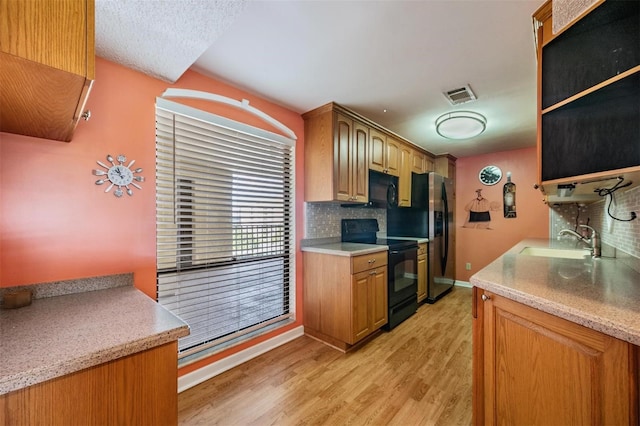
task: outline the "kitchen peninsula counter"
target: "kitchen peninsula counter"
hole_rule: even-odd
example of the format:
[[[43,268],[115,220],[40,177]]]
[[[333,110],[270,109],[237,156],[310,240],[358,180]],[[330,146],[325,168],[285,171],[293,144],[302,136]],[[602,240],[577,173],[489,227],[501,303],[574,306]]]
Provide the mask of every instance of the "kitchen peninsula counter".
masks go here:
[[[640,273],[623,260],[614,258],[597,258],[571,259],[544,257],[518,254],[526,247],[576,248],[575,243],[568,246],[566,242],[540,239],[529,239],[521,242],[483,269],[471,277],[470,281],[472,285],[523,304],[609,335],[636,345],[640,344]]]
[[[131,285],[35,299],[30,306],[0,312],[0,396],[8,393],[144,351],[171,342],[189,334],[189,328],[184,322]]]

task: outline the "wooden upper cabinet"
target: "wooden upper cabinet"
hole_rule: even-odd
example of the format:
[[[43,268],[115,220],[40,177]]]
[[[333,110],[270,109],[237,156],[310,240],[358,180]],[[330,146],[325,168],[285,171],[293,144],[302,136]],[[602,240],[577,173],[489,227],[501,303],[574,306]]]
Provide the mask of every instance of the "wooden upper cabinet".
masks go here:
[[[425,172],[425,157],[426,157],[422,152],[416,151],[414,150],[412,154],[411,167],[411,171],[418,174],[421,174]]]
[[[386,141],[386,173],[396,176],[400,176],[401,162],[401,154],[400,150],[402,145],[399,141],[395,139],[390,136],[387,136]]]
[[[435,171],[435,161],[434,157],[427,155],[425,155],[424,164],[424,171],[427,172],[431,172]]]
[[[599,181],[602,188],[613,186],[619,175],[637,185],[640,180],[640,152],[638,148],[640,95],[640,43],[637,36],[640,32],[640,1],[597,1],[586,11],[563,22],[564,26],[553,34],[552,2],[548,1],[533,15],[534,27],[537,31],[538,57],[537,79],[538,93],[538,180],[547,195],[556,195],[559,185],[575,185],[574,195],[593,194],[593,187],[590,183]]]
[[[438,174],[453,179],[455,182],[455,176],[456,164],[457,158],[449,154],[444,154],[436,157],[434,164],[434,171]]]
[[[83,112],[95,74],[95,43],[94,0],[50,0],[30,1],[0,0],[0,88],[0,131],[57,140],[70,141],[78,121]]]
[[[404,144],[399,146],[400,160],[398,190],[398,205],[401,207],[411,207],[411,197],[412,165],[413,149]]]
[[[365,204],[368,200],[369,169],[399,177],[400,206],[410,206],[411,172],[422,173],[433,169],[433,155],[427,152],[367,119],[335,103],[330,103],[302,114],[305,125],[305,201],[310,202],[333,201],[342,201]]]
[[[369,154],[369,169],[384,173],[386,168],[386,135],[383,133],[374,129],[370,129]]]
[[[637,348],[631,344],[500,296],[475,288],[474,293],[474,424],[540,424],[638,424],[638,395]]]
[[[352,197],[351,192],[351,174],[352,170],[351,163],[352,159],[353,135],[353,121],[337,113],[335,119],[334,159],[334,171],[335,193],[335,199],[344,201],[348,200]]]
[[[368,161],[367,152],[369,144],[369,128],[363,124],[354,120],[353,125],[353,148],[352,152],[353,156],[351,176],[351,194],[358,201],[368,201]]]
[[[400,176],[400,149],[401,143],[392,137],[382,132],[375,129],[370,129],[369,158],[369,169],[396,176]]]
[[[333,201],[368,202],[368,161],[367,152],[369,145],[369,131],[368,127],[346,115],[335,111],[327,106],[303,115],[305,122],[305,201]]]

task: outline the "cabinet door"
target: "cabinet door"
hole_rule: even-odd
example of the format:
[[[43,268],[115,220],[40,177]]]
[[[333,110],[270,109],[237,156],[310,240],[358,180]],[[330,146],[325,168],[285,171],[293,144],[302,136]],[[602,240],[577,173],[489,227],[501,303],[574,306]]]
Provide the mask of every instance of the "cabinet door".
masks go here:
[[[371,328],[370,311],[369,307],[370,303],[369,289],[370,283],[370,275],[371,271],[364,271],[353,275],[352,282],[352,291],[351,296],[353,309],[352,312],[352,339],[348,343],[353,344],[368,335],[373,331]]]
[[[95,76],[94,29],[94,0],[24,1],[0,0],[0,104],[2,108],[2,118],[0,122],[0,131],[61,141],[70,141],[83,111]]]
[[[406,145],[402,145],[400,148],[400,164],[398,190],[399,196],[398,205],[401,207],[409,207],[411,204],[411,179],[412,167],[411,163],[412,153],[412,149]]]
[[[353,156],[351,177],[352,175],[351,195],[359,202],[368,202],[368,160],[367,155],[369,140],[369,131],[368,127],[358,122],[354,121],[353,127],[354,131],[352,157]]]
[[[484,420],[486,425],[499,424],[637,424],[637,398],[631,399],[637,389],[637,373],[631,368],[633,349],[630,344],[568,321],[485,291],[484,295],[489,298],[483,302],[484,318]]]
[[[370,129],[369,134],[369,169],[384,173],[386,168],[385,161],[386,135],[374,129]]]
[[[369,277],[370,281],[369,289],[371,294],[370,306],[371,308],[372,322],[371,331],[377,330],[388,322],[388,293],[387,289],[388,285],[387,273],[388,275],[387,267],[374,269]]]
[[[415,173],[420,174],[424,173],[425,169],[425,165],[424,164],[425,160],[425,156],[422,152],[416,151],[414,149],[412,156],[411,167],[411,171]]]
[[[401,143],[391,137],[387,136],[386,141],[385,158],[386,156],[386,173],[396,176],[400,176],[401,162]]]
[[[433,158],[431,157],[425,156],[425,160],[424,171],[427,172],[431,172],[435,171],[435,163]]]
[[[351,197],[351,167],[350,167],[352,151],[353,123],[350,119],[340,114],[336,114],[335,124],[334,149],[334,171],[335,199],[341,201],[349,201]]]
[[[93,16],[93,1],[79,0],[32,1],[0,0],[0,51],[60,70],[93,79],[93,69],[88,70],[88,50],[93,57],[93,21],[86,18],[89,13]]]
[[[417,301],[422,302],[426,298],[427,294],[427,259],[426,255],[420,255],[417,257],[418,279]]]
[[[434,166],[434,171],[438,174],[442,175],[442,176],[451,178],[452,176],[449,174],[453,171],[451,165],[452,161],[448,158],[447,154],[442,156],[435,157]],[[455,163],[453,163],[453,167],[455,168]]]

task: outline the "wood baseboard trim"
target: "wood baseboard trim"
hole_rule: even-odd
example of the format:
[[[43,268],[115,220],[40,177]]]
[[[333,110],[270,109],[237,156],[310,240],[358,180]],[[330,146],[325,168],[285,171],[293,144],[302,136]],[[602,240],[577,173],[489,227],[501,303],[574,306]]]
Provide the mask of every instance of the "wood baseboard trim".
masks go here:
[[[194,371],[186,374],[178,378],[178,393],[182,392],[224,372],[284,344],[304,335],[304,328],[301,326],[295,328],[270,339],[260,343]]]

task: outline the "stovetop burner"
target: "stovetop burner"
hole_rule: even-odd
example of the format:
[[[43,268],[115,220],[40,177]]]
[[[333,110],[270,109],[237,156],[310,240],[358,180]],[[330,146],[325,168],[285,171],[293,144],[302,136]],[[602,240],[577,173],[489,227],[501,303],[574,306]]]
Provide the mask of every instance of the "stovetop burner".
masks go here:
[[[376,239],[375,244],[380,245],[387,245],[391,249],[399,249],[406,248],[417,247],[417,242],[414,240],[408,240],[386,239]]]
[[[377,232],[379,229],[377,219],[342,219],[341,224],[342,226],[341,241],[346,242],[385,245],[394,250],[406,248],[417,247],[417,242],[414,240],[403,240],[384,238],[377,238]]]

